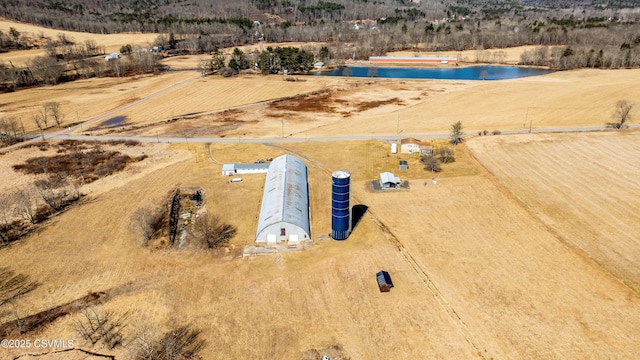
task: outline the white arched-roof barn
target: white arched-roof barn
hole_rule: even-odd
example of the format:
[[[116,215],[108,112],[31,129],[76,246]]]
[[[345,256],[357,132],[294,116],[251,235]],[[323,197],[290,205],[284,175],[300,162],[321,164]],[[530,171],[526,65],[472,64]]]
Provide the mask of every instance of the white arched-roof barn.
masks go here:
[[[256,236],[256,242],[264,242],[271,243],[287,241],[294,243],[299,241],[310,240],[309,198],[307,168],[301,160],[291,155],[283,155],[274,159],[269,166],[266,178]]]

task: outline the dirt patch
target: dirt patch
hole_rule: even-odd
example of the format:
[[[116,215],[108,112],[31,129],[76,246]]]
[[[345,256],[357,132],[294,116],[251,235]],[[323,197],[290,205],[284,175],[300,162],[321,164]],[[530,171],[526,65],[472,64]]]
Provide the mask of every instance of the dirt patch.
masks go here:
[[[397,105],[404,105],[403,101],[396,97],[394,97],[394,98],[386,100],[373,101],[369,101],[358,103],[356,106],[358,112],[360,112],[379,107],[392,104]]]
[[[332,113],[336,108],[336,102],[332,94],[327,92],[315,95],[296,97],[290,99],[272,102],[269,106],[270,109],[300,112],[319,112]]]
[[[102,177],[107,176],[124,169],[127,164],[134,161],[140,161],[147,157],[143,156],[135,159],[115,151],[108,151],[102,150],[100,146],[94,143],[90,150],[87,144],[69,140],[58,143],[58,155],[34,157],[27,160],[22,164],[17,164],[13,166],[14,170],[22,172],[26,174],[44,174],[50,176],[54,174],[58,176],[65,176],[71,175],[83,183],[90,183]]]

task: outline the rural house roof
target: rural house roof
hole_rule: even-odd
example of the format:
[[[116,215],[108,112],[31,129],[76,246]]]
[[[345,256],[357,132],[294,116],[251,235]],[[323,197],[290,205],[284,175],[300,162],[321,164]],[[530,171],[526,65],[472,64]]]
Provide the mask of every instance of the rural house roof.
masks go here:
[[[403,138],[405,139],[401,139],[400,144],[402,145],[409,144],[413,144],[421,146],[430,146],[432,145],[431,142],[427,142],[423,141],[413,138]]]

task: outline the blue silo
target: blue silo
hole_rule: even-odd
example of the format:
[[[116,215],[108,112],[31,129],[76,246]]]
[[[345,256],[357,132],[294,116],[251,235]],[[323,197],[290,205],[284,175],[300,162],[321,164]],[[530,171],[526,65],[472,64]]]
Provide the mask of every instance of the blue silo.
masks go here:
[[[351,231],[350,206],[350,173],[345,171],[340,170],[332,173],[332,228],[331,235],[334,240],[345,240],[349,235]]]

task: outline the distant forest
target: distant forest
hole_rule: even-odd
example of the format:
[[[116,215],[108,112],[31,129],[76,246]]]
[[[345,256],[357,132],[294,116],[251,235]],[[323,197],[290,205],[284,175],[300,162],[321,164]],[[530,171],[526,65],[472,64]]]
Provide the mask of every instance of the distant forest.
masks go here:
[[[107,1],[85,0],[4,0],[0,6],[0,16],[52,28],[98,33],[111,33],[137,31],[173,35],[174,42],[170,44],[167,36],[159,36],[157,45],[188,53],[207,53],[225,47],[236,47],[262,40],[269,42],[298,41],[327,43],[330,59],[337,63],[350,59],[361,60],[395,50],[436,51],[489,50],[522,45],[539,45],[540,49],[523,55],[522,64],[543,65],[561,69],[584,67],[619,68],[640,66],[640,0],[432,0],[238,0],[233,2],[218,0],[113,0]],[[481,56],[470,60],[483,61]],[[9,34],[0,34],[10,40]]]

